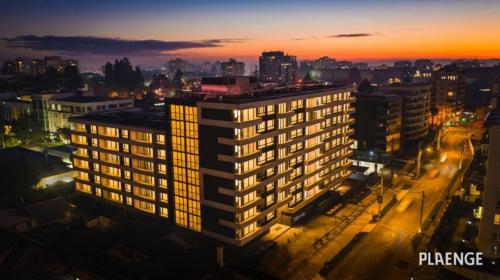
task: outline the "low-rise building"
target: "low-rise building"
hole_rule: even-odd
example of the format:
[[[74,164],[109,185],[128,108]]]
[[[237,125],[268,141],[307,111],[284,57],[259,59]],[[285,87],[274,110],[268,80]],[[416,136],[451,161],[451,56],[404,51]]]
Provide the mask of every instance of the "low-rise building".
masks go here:
[[[134,99],[121,99],[104,97],[86,96],[75,96],[77,95],[59,99],[49,99],[47,104],[48,130],[50,132],[56,132],[60,129],[66,128],[70,128],[70,124],[67,120],[71,117],[84,115],[90,113],[121,110],[133,108],[134,104]]]

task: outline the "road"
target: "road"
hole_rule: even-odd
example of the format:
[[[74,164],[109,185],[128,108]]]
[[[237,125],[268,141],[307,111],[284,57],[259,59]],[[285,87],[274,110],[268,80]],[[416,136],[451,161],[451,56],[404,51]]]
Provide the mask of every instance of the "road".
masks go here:
[[[444,163],[436,163],[437,167],[441,172],[437,178],[429,178],[426,174],[418,180],[412,180],[408,178],[400,178],[413,185],[406,197],[413,198],[413,203],[405,212],[397,212],[397,206],[392,208],[366,237],[351,250],[330,272],[325,278],[330,279],[409,279],[409,264],[417,258],[411,241],[420,228],[421,192],[425,191],[423,218],[427,217],[436,203],[445,199],[446,194],[445,190],[450,179],[457,170],[460,154],[465,136],[465,128],[449,128],[442,138],[442,151],[446,151],[447,159]]]

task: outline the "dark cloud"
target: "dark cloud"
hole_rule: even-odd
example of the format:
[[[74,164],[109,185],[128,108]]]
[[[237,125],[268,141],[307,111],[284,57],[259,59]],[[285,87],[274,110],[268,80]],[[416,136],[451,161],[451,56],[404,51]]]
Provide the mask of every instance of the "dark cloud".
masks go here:
[[[11,38],[1,38],[0,42],[2,42],[11,48],[22,48],[40,51],[50,51],[73,54],[106,55],[158,55],[176,51],[188,49],[205,48],[220,47],[230,43],[237,43],[245,41],[247,39],[213,39],[193,41],[171,41],[149,40],[128,40],[117,38],[112,38],[85,36],[43,36],[28,35]]]
[[[364,37],[368,37],[378,35],[377,33],[347,33],[343,34],[338,34],[326,36],[329,38],[353,38]]]

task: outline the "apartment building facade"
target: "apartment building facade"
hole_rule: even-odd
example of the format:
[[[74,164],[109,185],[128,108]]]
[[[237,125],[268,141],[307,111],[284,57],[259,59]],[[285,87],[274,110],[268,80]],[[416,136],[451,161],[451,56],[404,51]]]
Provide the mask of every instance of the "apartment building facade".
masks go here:
[[[382,92],[399,95],[402,97],[402,114],[401,151],[403,152],[405,148],[407,149],[413,147],[421,141],[422,141],[429,131],[430,104],[431,92],[431,84],[401,84],[401,85],[382,86]]]
[[[74,125],[71,134],[71,143],[76,149],[73,155],[73,164],[77,191],[118,206],[168,219],[169,213],[165,123],[164,118],[155,118],[135,113],[125,112],[116,112],[100,115],[89,115],[70,118]]]
[[[155,205],[158,216],[158,207],[167,207],[170,220],[177,225],[237,246],[242,246],[266,232],[277,223],[293,225],[314,211],[319,198],[340,186],[349,173],[353,129],[348,128],[354,122],[350,117],[354,100],[351,94],[352,88],[342,87],[331,87],[311,90],[275,90],[267,92],[229,96],[219,96],[195,94],[166,100],[166,120],[163,132],[166,138],[164,147],[156,149],[166,150],[166,174],[155,172],[152,190],[164,193],[164,188],[159,186],[158,178],[167,179],[168,204]],[[97,124],[97,133],[90,132],[96,121],[83,117],[75,120],[74,134],[87,137],[86,150],[100,150],[100,138],[116,142],[118,155],[133,159],[131,131],[138,128],[124,127],[116,128],[129,130],[129,138],[117,137],[109,140],[98,132],[101,125]],[[133,165],[120,167],[121,191],[116,193],[122,197],[117,203],[127,208],[127,197],[131,197],[133,204],[138,197],[123,189],[123,184],[136,185],[134,175],[137,171]],[[83,191],[96,196],[97,183],[77,179],[77,190],[87,183]],[[80,165],[77,160],[87,160],[89,169],[99,160],[75,156],[75,166]],[[153,138],[163,133],[159,130],[149,130]],[[123,150],[123,144],[129,144],[130,154]],[[152,163],[156,164],[156,151],[154,145]],[[86,124],[84,129],[76,123]],[[80,140],[75,138],[77,148]]]

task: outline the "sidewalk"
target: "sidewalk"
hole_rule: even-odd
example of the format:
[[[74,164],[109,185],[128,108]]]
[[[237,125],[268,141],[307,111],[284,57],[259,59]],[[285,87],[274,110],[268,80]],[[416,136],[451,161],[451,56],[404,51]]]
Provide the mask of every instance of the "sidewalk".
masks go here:
[[[274,250],[263,257],[263,270],[280,278],[305,279],[312,279],[320,270],[325,262],[327,262],[348,244],[357,233],[370,231],[376,225],[372,223],[373,215],[378,213],[378,204],[376,201],[377,194],[372,191],[360,204],[347,204],[333,216],[319,215],[308,222],[305,226],[289,228],[286,232],[275,236],[274,240],[278,246],[278,250]],[[397,190],[385,188],[382,209],[389,204]],[[271,240],[271,237],[266,235],[263,240]]]

